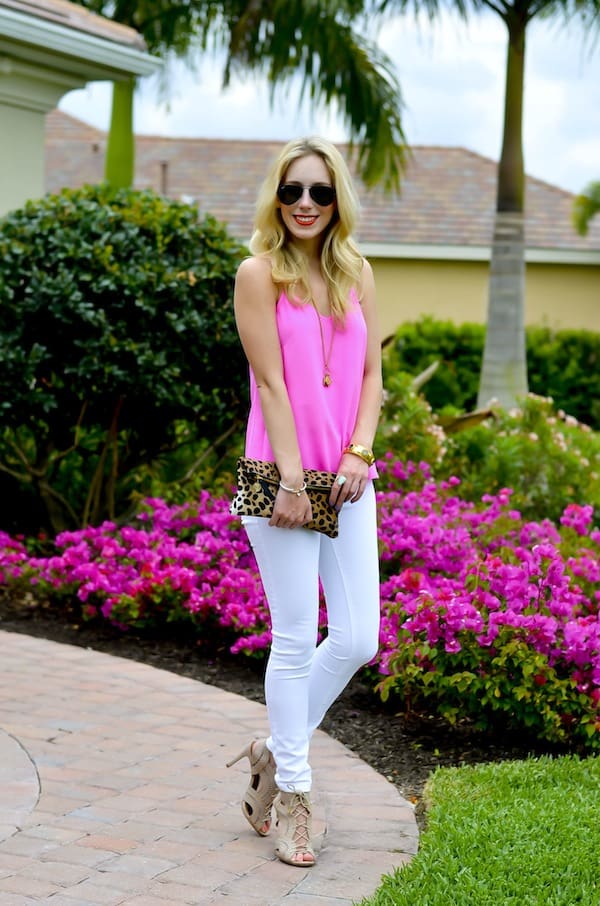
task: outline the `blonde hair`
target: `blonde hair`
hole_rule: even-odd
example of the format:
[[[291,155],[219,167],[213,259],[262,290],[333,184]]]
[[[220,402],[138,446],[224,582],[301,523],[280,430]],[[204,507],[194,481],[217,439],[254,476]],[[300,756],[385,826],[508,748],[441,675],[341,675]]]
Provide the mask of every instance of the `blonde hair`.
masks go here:
[[[292,162],[313,153],[324,161],[336,192],[336,208],[324,234],[321,249],[321,269],[327,284],[332,314],[338,320],[343,322],[351,289],[358,291],[364,261],[352,238],[358,215],[359,203],[346,162],[336,147],[318,136],[291,140],[282,150],[269,171],[258,196],[255,219],[255,229],[250,244],[250,250],[254,255],[268,257],[271,263],[273,282],[287,292],[292,289],[301,302],[309,302],[311,297],[306,257],[290,238],[281,218],[277,200],[277,190]]]

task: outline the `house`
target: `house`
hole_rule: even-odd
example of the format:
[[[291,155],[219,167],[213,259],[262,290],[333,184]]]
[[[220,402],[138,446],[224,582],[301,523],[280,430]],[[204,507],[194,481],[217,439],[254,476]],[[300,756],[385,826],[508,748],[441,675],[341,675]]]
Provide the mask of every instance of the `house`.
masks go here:
[[[54,108],[64,94],[93,80],[116,80],[150,74],[158,69],[162,63],[147,53],[143,39],[135,30],[90,13],[82,7],[64,0],[0,0],[0,185],[0,215],[44,193],[44,139],[45,115]]]
[[[426,314],[456,322],[483,322],[486,318],[489,261],[495,204],[496,162],[459,147],[413,147],[399,197],[389,196],[380,188],[368,191],[358,182],[362,206],[361,223],[357,236],[362,251],[370,259],[375,272],[383,334],[388,335],[401,323]],[[593,220],[588,237],[579,237],[571,224],[573,194],[528,176],[526,190],[527,323],[560,328],[586,328],[600,332],[600,219]],[[151,188],[165,195],[195,203],[201,213],[208,212],[226,223],[232,234],[244,242],[250,238],[256,194],[269,163],[281,147],[281,142],[175,138],[139,135],[136,140],[136,188]],[[46,187],[50,191],[102,180],[106,134],[56,110],[47,117],[46,148]]]

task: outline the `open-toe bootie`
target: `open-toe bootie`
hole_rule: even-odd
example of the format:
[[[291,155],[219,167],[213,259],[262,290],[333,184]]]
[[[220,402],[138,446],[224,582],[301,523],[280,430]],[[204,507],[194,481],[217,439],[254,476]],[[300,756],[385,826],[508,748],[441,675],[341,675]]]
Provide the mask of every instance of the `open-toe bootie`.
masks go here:
[[[312,828],[311,803],[308,793],[288,793],[280,792],[275,801],[276,824],[279,834],[274,852],[282,862],[299,867],[309,867],[315,864],[315,855],[311,844]]]
[[[266,836],[270,829],[273,803],[278,791],[275,781],[275,763],[272,755],[264,739],[251,741],[234,759],[226,764],[230,767],[246,756],[250,763],[251,778],[242,800],[241,806],[243,815],[257,833],[262,836]]]

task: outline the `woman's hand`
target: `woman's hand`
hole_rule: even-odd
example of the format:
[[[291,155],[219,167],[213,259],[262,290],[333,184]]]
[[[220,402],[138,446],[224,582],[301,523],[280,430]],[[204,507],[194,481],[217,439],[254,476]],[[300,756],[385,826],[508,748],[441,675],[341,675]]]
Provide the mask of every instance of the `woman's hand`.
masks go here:
[[[305,491],[298,495],[284,490],[280,488],[277,494],[272,515],[269,521],[269,525],[274,526],[293,529],[304,525],[312,519],[312,509],[310,501]]]
[[[330,504],[339,511],[345,502],[357,502],[364,492],[368,479],[369,467],[361,458],[353,454],[347,453],[342,456],[329,500]]]

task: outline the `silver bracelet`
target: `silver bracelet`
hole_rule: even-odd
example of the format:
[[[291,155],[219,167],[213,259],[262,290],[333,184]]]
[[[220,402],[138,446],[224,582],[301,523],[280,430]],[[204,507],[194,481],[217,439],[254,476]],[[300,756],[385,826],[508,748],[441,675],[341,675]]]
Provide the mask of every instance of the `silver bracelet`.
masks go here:
[[[306,490],[307,486],[304,480],[300,488],[292,488],[286,485],[280,480],[279,487],[283,490],[289,493],[295,494],[296,496],[300,497],[302,493]]]

